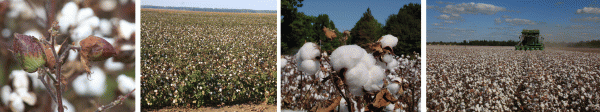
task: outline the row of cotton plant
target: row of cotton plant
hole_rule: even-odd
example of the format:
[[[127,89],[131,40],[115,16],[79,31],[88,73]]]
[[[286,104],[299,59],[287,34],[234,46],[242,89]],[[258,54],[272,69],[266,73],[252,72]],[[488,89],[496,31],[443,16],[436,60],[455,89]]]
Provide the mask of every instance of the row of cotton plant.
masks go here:
[[[182,106],[197,107],[262,102],[274,104],[276,100],[276,45],[276,15],[234,14],[175,11],[171,12],[147,11],[142,11],[142,35],[143,39],[141,49],[142,80],[141,81],[142,107]]]
[[[409,57],[399,56],[395,56],[392,49],[399,40],[391,35],[385,35],[378,41],[373,43],[368,51],[356,45],[346,45],[336,48],[329,57],[326,52],[321,52],[316,44],[310,42],[306,43],[301,47],[296,55],[292,57],[286,56],[282,59],[283,68],[282,89],[284,108],[308,110],[314,111],[332,109],[340,111],[362,111],[366,110],[375,111],[398,111],[410,109],[416,109],[418,101],[413,101],[419,98],[413,93],[418,93],[419,73],[419,63],[418,54],[415,54],[416,59],[409,59]],[[375,97],[379,94],[387,94],[394,98]],[[332,102],[340,102],[338,108],[332,108],[331,103]],[[385,103],[375,103],[375,100],[387,102]],[[308,93],[308,96],[298,95]],[[406,104],[413,104],[411,108]],[[319,103],[317,102],[331,102],[328,103]]]
[[[512,47],[470,46],[427,46],[427,53],[427,106],[429,110],[436,111],[600,111],[600,89],[600,74],[600,54],[587,52],[568,51],[552,48],[541,51],[517,51]]]

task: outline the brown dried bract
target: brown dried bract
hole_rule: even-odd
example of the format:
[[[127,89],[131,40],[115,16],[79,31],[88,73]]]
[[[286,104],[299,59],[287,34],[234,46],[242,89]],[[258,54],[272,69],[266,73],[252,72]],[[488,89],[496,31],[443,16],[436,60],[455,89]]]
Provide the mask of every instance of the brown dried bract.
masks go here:
[[[331,40],[337,37],[337,35],[333,30],[326,27],[322,27],[324,28],[322,29],[324,32],[326,36],[329,40]]]

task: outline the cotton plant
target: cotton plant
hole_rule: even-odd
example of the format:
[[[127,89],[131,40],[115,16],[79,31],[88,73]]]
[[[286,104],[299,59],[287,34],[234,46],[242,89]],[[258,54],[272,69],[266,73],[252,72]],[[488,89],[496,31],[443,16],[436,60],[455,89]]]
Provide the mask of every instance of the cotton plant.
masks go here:
[[[6,20],[0,24],[8,27],[2,30],[2,35],[7,41],[0,41],[1,50],[7,50],[16,62],[14,66],[20,66],[13,70],[8,79],[11,84],[3,86],[0,93],[3,105],[12,111],[33,111],[24,107],[36,105],[41,99],[35,95],[49,94],[51,101],[55,107],[54,111],[77,111],[63,98],[63,93],[69,89],[65,84],[71,84],[68,77],[76,77],[72,84],[75,93],[80,97],[100,97],[105,93],[107,76],[106,72],[113,74],[123,71],[126,65],[128,57],[132,57],[131,48],[133,41],[135,24],[116,17],[109,19],[101,18],[95,14],[96,8],[79,1],[56,1],[52,0],[42,3],[27,3],[31,1],[14,0],[9,3],[0,2],[0,7],[8,7]],[[133,90],[133,79],[119,78],[119,88],[123,88],[121,92],[124,96],[130,96]],[[121,103],[124,99],[119,98],[113,103],[102,106],[97,110],[106,109]],[[21,26],[18,21],[32,21],[44,30],[26,25]],[[105,7],[106,10],[114,10],[117,2],[105,3],[114,7]],[[108,67],[100,69],[96,62],[101,62]],[[113,27],[124,23],[122,28]],[[62,40],[57,38],[68,37]],[[133,3],[128,0],[127,4]]]

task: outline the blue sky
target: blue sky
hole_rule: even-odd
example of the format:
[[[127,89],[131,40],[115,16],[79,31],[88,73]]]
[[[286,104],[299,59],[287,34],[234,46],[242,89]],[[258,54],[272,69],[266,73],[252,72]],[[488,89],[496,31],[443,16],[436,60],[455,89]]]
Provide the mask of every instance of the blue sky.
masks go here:
[[[307,15],[312,15],[316,17],[321,14],[327,14],[334,23],[339,31],[342,32],[345,30],[351,30],[358,21],[363,15],[364,12],[366,12],[367,8],[370,8],[372,14],[378,22],[384,25],[386,20],[390,14],[397,14],[400,8],[404,5],[410,3],[415,3],[420,4],[420,0],[306,0],[302,2],[303,7],[298,8],[298,12],[303,12]]]
[[[240,9],[244,9],[265,10],[277,10],[277,0],[141,0],[141,5],[167,6],[177,6],[190,7],[211,8],[219,8]]]
[[[450,41],[477,40],[518,40],[521,29],[539,29],[546,42],[574,42],[600,39],[600,1],[594,0],[554,0],[550,1],[546,0],[520,0],[516,1],[512,0],[476,1],[454,0],[444,1],[434,0],[429,0],[427,3],[427,42]]]

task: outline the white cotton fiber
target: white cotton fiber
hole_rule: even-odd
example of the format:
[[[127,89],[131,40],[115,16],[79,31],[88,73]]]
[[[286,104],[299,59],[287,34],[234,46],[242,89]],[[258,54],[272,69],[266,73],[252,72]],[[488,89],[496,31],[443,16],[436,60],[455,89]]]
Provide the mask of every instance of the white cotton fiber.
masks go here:
[[[381,60],[387,63],[389,63],[393,61],[394,59],[394,57],[390,54],[386,54],[381,57],[383,59]]]
[[[62,34],[65,34],[69,31],[67,31],[70,26],[76,24],[77,15],[78,7],[74,2],[67,2],[63,7],[63,8],[60,13],[61,14],[57,20],[60,27],[59,29]]]
[[[374,65],[375,67],[376,61],[373,55],[371,54],[366,53],[361,59],[359,63],[363,63],[368,69],[371,69]]]
[[[121,93],[126,94],[130,92],[135,88],[135,84],[134,79],[127,76],[123,74],[121,76],[120,74],[117,78],[118,85],[118,89],[119,89]]]
[[[92,73],[90,74],[89,81],[87,75],[86,73],[85,73],[77,77],[73,82],[73,88],[78,95],[83,96],[92,96],[99,97],[103,95],[106,89],[106,77],[104,73],[101,69],[97,67],[93,67],[91,70]]]
[[[331,61],[330,59],[331,64],[335,71],[338,71],[342,69],[342,68],[346,68],[349,69],[354,67],[367,52],[362,48],[356,45],[345,45],[337,48],[337,49],[333,51],[330,57]]]
[[[27,72],[26,72],[22,70],[13,70],[10,75],[9,78],[12,79],[13,86],[15,89],[18,88],[29,88],[29,80],[27,76]]]
[[[348,110],[347,106],[348,108],[346,100],[343,98],[340,100],[339,111],[340,112],[349,112],[349,108]]]
[[[320,52],[317,45],[311,42],[307,42],[301,47],[296,55],[297,62],[301,62],[301,61],[314,59],[320,55]]]
[[[81,24],[86,20],[91,17],[95,15],[93,10],[90,8],[83,8],[79,10],[76,17],[77,17],[77,24]]]
[[[397,67],[398,69],[399,63],[397,60],[392,60],[391,62],[387,63],[387,69],[391,70],[395,70]]]
[[[320,68],[320,64],[317,61],[313,60],[306,60],[302,61],[299,67],[300,68],[298,69],[306,74],[310,75],[314,75]]]
[[[17,88],[15,92],[19,95],[23,102],[24,101],[26,103],[31,106],[35,105],[36,100],[36,96],[32,93],[29,93],[27,88]]]
[[[385,74],[384,69],[378,66],[372,66],[374,67],[370,68],[368,76],[369,81],[364,85],[364,90],[371,93],[374,93],[381,90],[383,86],[384,82]]]
[[[396,46],[398,42],[398,38],[390,34],[384,36],[383,35],[379,41],[380,43],[381,41],[382,48],[388,46],[391,48],[395,47]]]
[[[43,39],[43,34],[37,30],[33,29],[29,30],[22,34],[32,36],[40,40]]]
[[[10,98],[11,98],[10,100],[11,102],[10,107],[13,112],[23,112],[25,106],[23,101],[19,95],[15,93],[11,93]]]
[[[370,77],[368,74],[369,74],[369,70],[364,64],[360,63],[354,67],[348,70],[345,75],[346,83],[348,86],[349,90],[352,94],[356,96],[360,96],[364,95],[363,88],[364,85],[369,81]]]
[[[109,71],[120,71],[124,69],[125,69],[125,64],[121,62],[117,62],[113,60],[115,59],[112,57],[110,58],[108,58],[105,62],[104,67]]]
[[[8,105],[8,104],[10,100],[10,95],[12,91],[10,87],[11,86],[6,85],[2,87],[0,91],[1,98],[0,96],[0,98],[2,102],[4,105]]]
[[[125,20],[120,20],[119,23],[119,28],[120,34],[125,38],[123,39],[130,40],[131,36],[131,34],[135,33],[135,25],[136,27],[135,23],[131,23]]]
[[[64,112],[76,112],[75,108],[67,99],[63,98],[62,97],[63,105],[65,106],[64,110],[65,108]],[[58,108],[56,104],[56,103],[53,102],[52,105],[54,111],[52,112],[58,112],[57,109],[58,111],[57,107]]]
[[[395,105],[391,103],[387,105],[383,110],[385,112],[393,112],[395,107]]]
[[[389,92],[395,97],[398,98],[398,94],[397,93],[400,88],[400,85],[397,83],[393,82],[389,84],[386,86],[386,87]]]

